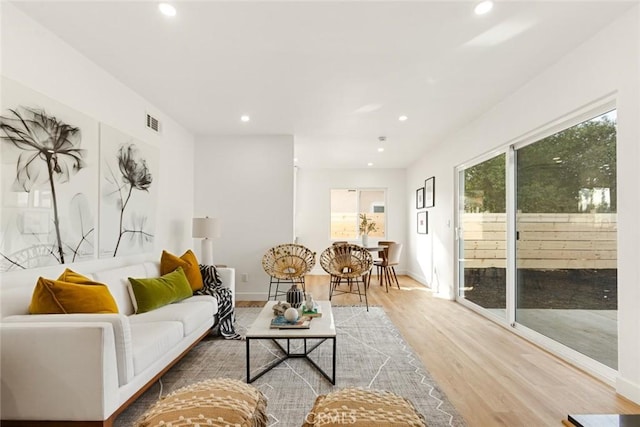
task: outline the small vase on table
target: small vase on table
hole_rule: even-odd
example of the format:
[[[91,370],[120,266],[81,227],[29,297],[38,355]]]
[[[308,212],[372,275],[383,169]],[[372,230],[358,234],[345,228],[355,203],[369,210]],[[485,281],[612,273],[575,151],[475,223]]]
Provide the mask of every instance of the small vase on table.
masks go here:
[[[302,290],[298,288],[295,282],[291,287],[286,294],[286,300],[292,307],[297,308],[301,306],[304,298],[304,295]]]
[[[362,245],[363,247],[367,247],[368,245],[368,234],[362,234]]]

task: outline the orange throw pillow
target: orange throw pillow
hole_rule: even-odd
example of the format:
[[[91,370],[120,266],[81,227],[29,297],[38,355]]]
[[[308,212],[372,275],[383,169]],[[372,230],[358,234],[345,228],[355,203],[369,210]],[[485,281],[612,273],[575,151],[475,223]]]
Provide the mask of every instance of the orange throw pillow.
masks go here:
[[[94,281],[68,268],[66,268],[64,272],[59,276],[57,280],[60,281],[72,283],[76,284],[89,285],[99,284],[105,286],[102,284]]]
[[[162,252],[160,265],[161,275],[164,275],[172,272],[179,267],[182,267],[191,287],[192,291],[196,291],[202,289],[204,285],[197,258],[191,250],[187,250],[181,257],[179,257],[166,251]]]
[[[33,314],[57,314],[80,313],[118,313],[117,305],[107,286],[92,280],[70,270],[66,269],[60,277],[56,280],[40,277],[33,292],[29,312]]]

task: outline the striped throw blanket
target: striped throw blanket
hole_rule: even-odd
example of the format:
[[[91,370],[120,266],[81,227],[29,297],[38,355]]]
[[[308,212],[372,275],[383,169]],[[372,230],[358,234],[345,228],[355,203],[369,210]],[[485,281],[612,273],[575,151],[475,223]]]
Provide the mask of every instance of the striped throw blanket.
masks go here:
[[[234,324],[235,316],[233,305],[233,296],[231,290],[223,286],[215,266],[209,265],[204,265],[200,264],[199,267],[203,279],[204,285],[202,289],[194,292],[194,295],[209,295],[215,297],[218,303],[218,309],[217,322],[214,326],[214,329],[218,327],[221,335],[226,339],[243,339],[242,336],[236,333]]]

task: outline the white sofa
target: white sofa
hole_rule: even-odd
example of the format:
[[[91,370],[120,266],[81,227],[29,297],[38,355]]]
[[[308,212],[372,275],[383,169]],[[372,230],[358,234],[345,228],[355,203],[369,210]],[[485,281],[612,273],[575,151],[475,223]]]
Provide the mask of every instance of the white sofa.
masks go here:
[[[156,277],[160,275],[158,263],[147,262],[86,274],[77,268],[78,272],[108,285],[119,309],[119,314],[78,314],[28,315],[28,308],[37,276],[33,277],[31,286],[12,286],[4,281],[0,287],[1,314],[0,331],[0,370],[1,392],[0,413],[3,427],[13,425],[34,425],[39,421],[59,421],[58,425],[69,425],[73,424],[111,426],[116,416],[148,388],[168,369],[209,333],[218,309],[216,298],[205,296],[197,296],[141,314],[135,314],[128,290],[128,277]],[[235,270],[230,268],[218,268],[224,285],[230,288],[235,295]]]

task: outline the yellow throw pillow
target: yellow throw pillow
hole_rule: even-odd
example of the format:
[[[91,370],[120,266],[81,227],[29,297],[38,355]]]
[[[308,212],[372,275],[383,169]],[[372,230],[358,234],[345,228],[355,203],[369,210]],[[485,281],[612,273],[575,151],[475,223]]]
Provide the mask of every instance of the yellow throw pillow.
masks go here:
[[[64,272],[59,276],[57,280],[70,283],[86,285],[94,285],[96,284],[104,286],[104,284],[96,282],[87,277],[84,276],[68,268],[66,268]]]
[[[200,271],[198,261],[195,255],[191,250],[188,250],[180,257],[163,250],[161,258],[160,267],[161,276],[174,271],[179,267],[182,267],[191,287],[192,291],[196,291],[203,288],[203,280]]]
[[[29,312],[33,314],[57,314],[80,313],[118,313],[117,305],[107,286],[92,280],[68,269],[56,280],[40,277],[33,292]]]

